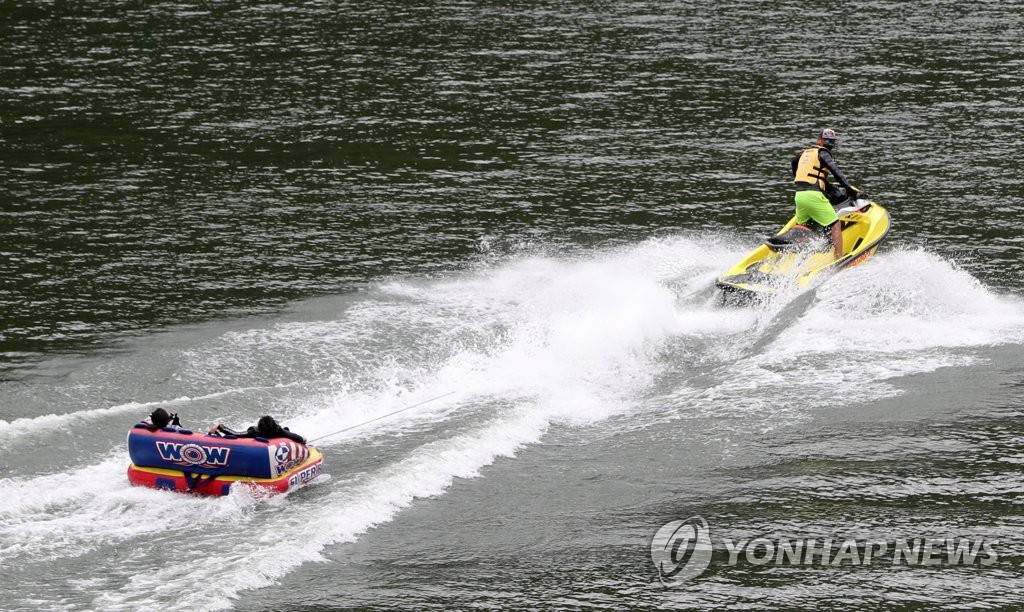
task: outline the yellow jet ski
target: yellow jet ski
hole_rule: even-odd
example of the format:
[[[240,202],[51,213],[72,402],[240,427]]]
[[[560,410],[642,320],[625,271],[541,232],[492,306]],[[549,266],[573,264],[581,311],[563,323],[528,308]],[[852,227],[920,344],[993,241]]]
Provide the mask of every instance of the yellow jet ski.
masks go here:
[[[718,278],[716,285],[721,291],[722,301],[729,304],[759,301],[769,297],[777,292],[803,289],[840,269],[863,263],[873,254],[888,232],[891,220],[886,209],[857,192],[856,196],[834,205],[842,227],[843,256],[835,260],[832,246],[818,233],[805,226],[797,224],[795,216],[777,233]]]

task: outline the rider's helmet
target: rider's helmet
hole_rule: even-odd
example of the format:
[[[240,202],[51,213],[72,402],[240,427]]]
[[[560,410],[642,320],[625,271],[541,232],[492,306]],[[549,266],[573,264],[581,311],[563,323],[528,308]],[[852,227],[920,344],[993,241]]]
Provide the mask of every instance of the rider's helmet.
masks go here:
[[[838,142],[838,138],[834,130],[830,128],[824,128],[819,133],[818,139],[821,144],[830,151],[834,149]]]

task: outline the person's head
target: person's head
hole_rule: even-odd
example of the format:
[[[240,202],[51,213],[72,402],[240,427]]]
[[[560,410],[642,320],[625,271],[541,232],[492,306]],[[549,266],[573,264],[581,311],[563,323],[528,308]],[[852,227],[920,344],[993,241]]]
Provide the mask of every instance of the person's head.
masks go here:
[[[257,429],[260,433],[268,436],[277,434],[277,432],[281,430],[280,426],[272,416],[266,415],[260,418],[257,424]]]
[[[834,149],[838,143],[838,138],[834,130],[830,128],[825,128],[820,130],[817,141],[818,145],[824,147],[830,151]]]
[[[165,408],[156,408],[150,415],[150,420],[154,427],[158,429],[163,429],[170,423],[172,416]]]

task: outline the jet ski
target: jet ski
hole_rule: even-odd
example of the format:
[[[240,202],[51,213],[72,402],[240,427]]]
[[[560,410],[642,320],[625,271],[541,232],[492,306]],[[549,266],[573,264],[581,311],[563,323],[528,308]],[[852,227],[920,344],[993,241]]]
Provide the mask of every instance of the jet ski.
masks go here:
[[[779,292],[797,291],[822,281],[831,274],[841,269],[861,264],[872,256],[886,236],[890,226],[890,217],[885,208],[864,196],[860,191],[833,204],[842,227],[843,256],[838,259],[834,258],[833,247],[822,234],[804,225],[797,224],[795,215],[776,235],[771,237],[719,277],[716,283],[722,302],[726,304],[745,304],[764,300]]]

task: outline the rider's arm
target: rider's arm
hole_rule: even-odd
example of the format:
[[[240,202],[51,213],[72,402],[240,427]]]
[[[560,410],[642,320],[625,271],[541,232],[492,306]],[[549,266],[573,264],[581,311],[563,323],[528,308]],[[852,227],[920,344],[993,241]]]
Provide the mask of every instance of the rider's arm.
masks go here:
[[[834,159],[827,149],[819,149],[819,160],[846,190],[846,192],[852,196],[855,190],[836,165]]]
[[[216,435],[240,437],[253,437],[251,436],[246,436],[246,433],[235,431],[228,427],[220,423],[215,423],[211,425],[208,433],[212,435]]]

